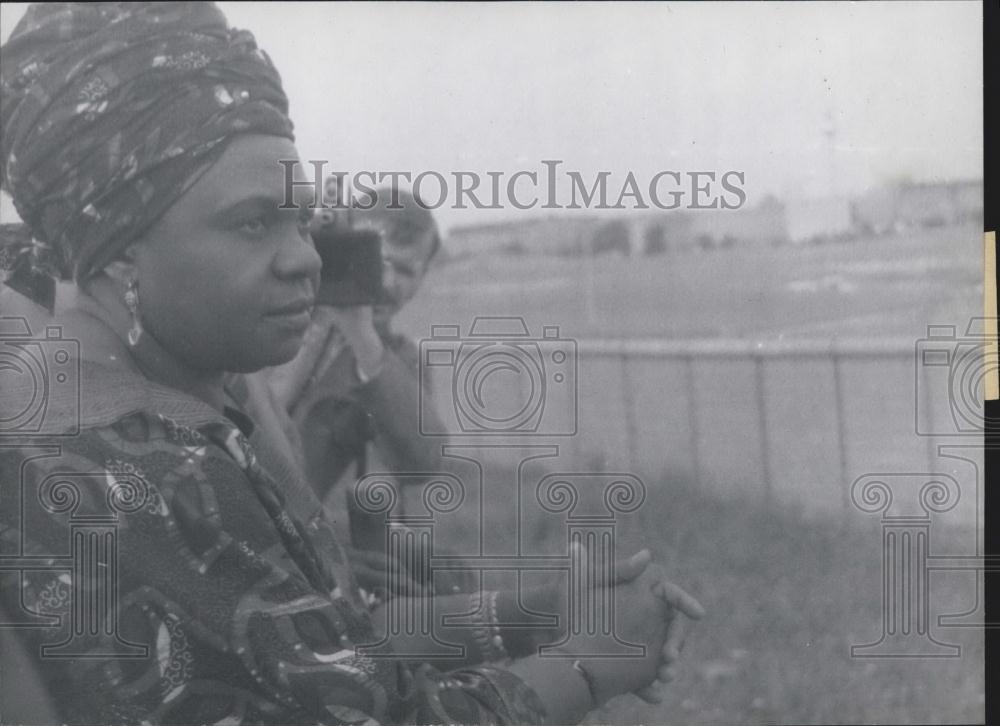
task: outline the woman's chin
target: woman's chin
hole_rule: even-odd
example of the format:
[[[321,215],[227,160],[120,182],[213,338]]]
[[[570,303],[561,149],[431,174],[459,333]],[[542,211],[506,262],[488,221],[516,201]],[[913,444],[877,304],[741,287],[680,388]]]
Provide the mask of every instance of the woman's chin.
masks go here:
[[[246,351],[246,355],[241,356],[238,363],[231,361],[227,368],[230,372],[239,373],[251,373],[262,369],[281,365],[290,361],[297,355],[303,341],[304,334],[291,336],[271,337],[267,340],[263,340],[251,350]]]
[[[271,345],[266,349],[268,360],[262,367],[267,367],[281,365],[290,361],[297,355],[302,345],[305,335],[304,329],[301,333],[292,334],[284,336],[277,340],[273,340]]]

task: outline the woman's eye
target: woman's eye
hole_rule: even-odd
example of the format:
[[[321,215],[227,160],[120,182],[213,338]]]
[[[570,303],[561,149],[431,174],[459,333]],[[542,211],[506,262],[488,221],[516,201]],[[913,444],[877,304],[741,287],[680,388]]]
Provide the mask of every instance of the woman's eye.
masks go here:
[[[238,224],[238,227],[241,232],[251,235],[258,235],[262,233],[266,230],[266,221],[261,217],[254,217],[243,221]]]

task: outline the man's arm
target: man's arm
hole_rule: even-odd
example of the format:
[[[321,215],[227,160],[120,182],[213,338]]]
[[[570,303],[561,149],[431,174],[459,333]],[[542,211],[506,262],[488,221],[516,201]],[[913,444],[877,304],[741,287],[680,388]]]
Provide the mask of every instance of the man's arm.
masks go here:
[[[447,467],[442,468],[441,440],[424,438],[421,434],[420,417],[422,403],[424,416],[436,416],[430,401],[420,401],[423,393],[415,365],[417,360],[404,360],[398,346],[388,345],[374,328],[371,307],[327,308],[323,314],[347,341],[353,360],[345,370],[335,365],[324,377],[336,376],[341,382],[350,381],[348,397],[355,399],[372,419],[383,450],[397,471],[427,472],[446,471]],[[443,428],[439,421],[434,421],[435,431]]]
[[[430,438],[421,435],[421,414],[425,419],[424,426],[436,431],[444,430],[428,394],[421,385],[418,371],[392,348],[386,347],[380,372],[376,377],[359,388],[359,401],[372,416],[379,448],[398,472],[441,472],[449,468],[441,453],[443,441],[440,437]]]

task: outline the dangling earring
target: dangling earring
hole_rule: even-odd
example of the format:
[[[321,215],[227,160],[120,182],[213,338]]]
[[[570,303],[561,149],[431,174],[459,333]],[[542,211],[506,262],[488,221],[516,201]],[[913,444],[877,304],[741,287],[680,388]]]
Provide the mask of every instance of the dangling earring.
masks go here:
[[[139,309],[138,283],[134,278],[129,280],[127,289],[124,295],[124,302],[131,316],[132,324],[127,337],[129,345],[133,347],[136,346],[143,332],[143,329],[139,317]]]

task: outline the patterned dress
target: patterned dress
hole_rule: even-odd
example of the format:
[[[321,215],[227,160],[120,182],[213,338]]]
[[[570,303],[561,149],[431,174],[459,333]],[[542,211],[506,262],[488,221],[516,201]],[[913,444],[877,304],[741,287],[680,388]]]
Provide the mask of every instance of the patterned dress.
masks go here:
[[[74,724],[542,723],[546,714],[536,693],[499,664],[445,671],[448,666],[366,655],[356,647],[380,640],[316,496],[255,432],[251,420],[231,408],[222,415],[197,399],[151,383],[129,366],[81,362],[79,393],[70,386],[50,388],[39,436],[0,436],[0,576],[5,624],[15,626],[62,719]]]

